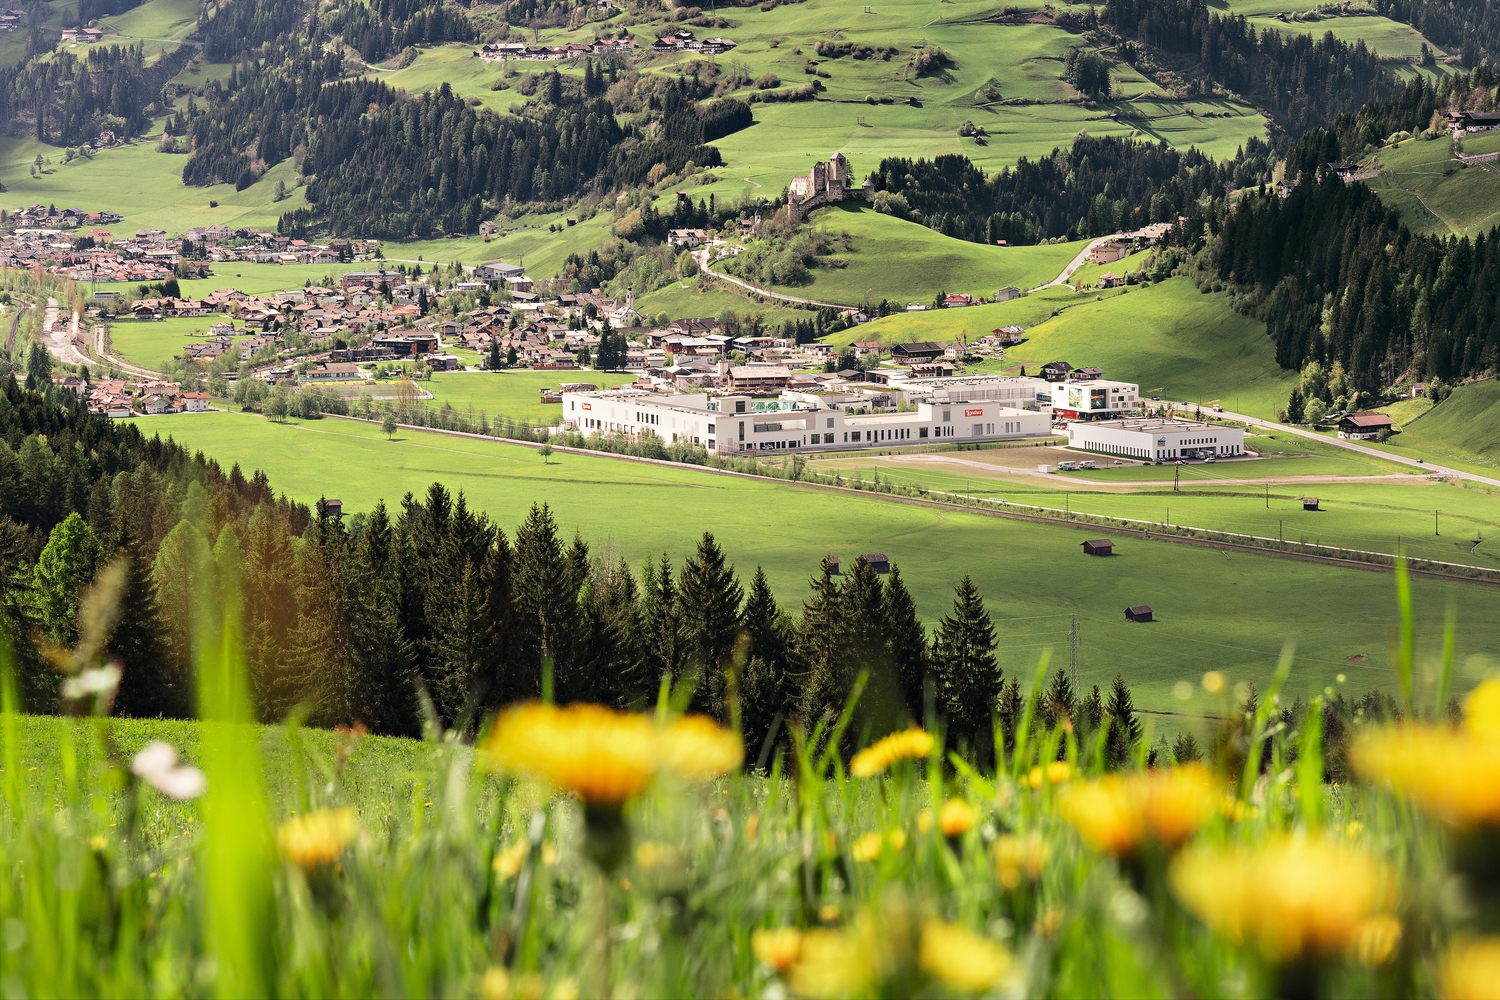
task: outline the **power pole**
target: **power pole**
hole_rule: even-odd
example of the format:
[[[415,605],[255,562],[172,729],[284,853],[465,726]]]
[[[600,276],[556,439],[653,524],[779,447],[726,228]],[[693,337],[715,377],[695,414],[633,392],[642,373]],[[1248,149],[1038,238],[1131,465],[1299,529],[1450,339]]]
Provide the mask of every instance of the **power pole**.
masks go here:
[[[1076,697],[1079,690],[1078,665],[1078,628],[1076,614],[1072,614],[1069,638],[1070,642],[1070,680]]]
[[[1174,492],[1180,492],[1180,465],[1174,465]]]
[[[1269,486],[1268,482],[1265,486],[1265,505],[1266,509],[1269,509]]]
[[[1440,534],[1439,529],[1439,523],[1438,519],[1439,511],[1435,509],[1434,516],[1435,536],[1438,536]]]

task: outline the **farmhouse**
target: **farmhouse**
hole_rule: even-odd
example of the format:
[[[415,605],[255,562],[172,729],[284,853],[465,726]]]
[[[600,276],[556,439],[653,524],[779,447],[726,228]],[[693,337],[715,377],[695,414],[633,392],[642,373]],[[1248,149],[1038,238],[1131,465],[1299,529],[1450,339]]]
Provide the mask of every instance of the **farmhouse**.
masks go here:
[[[1330,174],[1336,177],[1341,181],[1346,182],[1353,180],[1359,169],[1359,163],[1350,161],[1336,161],[1326,163],[1324,169],[1326,174]]]
[[[1359,440],[1376,440],[1383,434],[1389,434],[1393,427],[1392,418],[1384,414],[1369,412],[1349,413],[1341,419],[1338,426],[1338,434],[1340,438]]]
[[[510,277],[519,277],[524,275],[524,268],[518,265],[508,264],[501,261],[490,261],[478,266],[474,272],[476,277],[497,289]]]
[[[430,353],[437,349],[438,337],[433,333],[415,333],[404,335],[385,335],[372,337],[371,346],[377,348],[388,348],[397,357],[413,357]]]
[[[1068,425],[1069,447],[1152,462],[1196,458],[1239,456],[1243,454],[1244,432],[1242,428],[1187,421],[1141,418],[1134,419],[1073,422]]]
[[[1088,259],[1090,264],[1096,265],[1113,263],[1129,255],[1130,245],[1128,241],[1120,240],[1111,240],[1099,244],[1090,251]]]
[[[1011,285],[999,288],[995,294],[994,302],[998,303],[1007,302],[1021,297],[1021,290],[1016,286]]]
[[[898,344],[893,347],[891,351],[892,358],[899,364],[910,365],[916,363],[933,361],[944,356],[947,350],[944,345],[932,342],[915,342]]]
[[[1449,125],[1455,137],[1462,137],[1467,134],[1488,132],[1500,127],[1500,112],[1461,111],[1448,113]]]
[[[991,401],[918,401],[911,410],[864,414],[859,406],[846,411],[843,396],[827,398],[814,394],[784,392],[777,400],[756,399],[737,391],[712,396],[706,393],[656,394],[644,389],[629,387],[595,392],[563,392],[563,420],[566,425],[586,433],[595,430],[637,436],[651,433],[670,443],[693,443],[720,455],[783,450],[805,451],[871,447],[945,439],[968,442],[1002,440],[1044,435],[1050,432],[1050,412],[1025,410]]]

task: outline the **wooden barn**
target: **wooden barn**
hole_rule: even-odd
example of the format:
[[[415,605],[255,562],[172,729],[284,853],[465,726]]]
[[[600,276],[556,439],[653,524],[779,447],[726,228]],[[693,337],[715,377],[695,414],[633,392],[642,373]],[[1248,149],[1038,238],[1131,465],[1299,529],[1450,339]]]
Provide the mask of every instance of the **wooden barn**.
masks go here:
[[[838,575],[841,573],[841,557],[829,556],[824,561],[828,567],[831,575]]]
[[[1087,540],[1081,543],[1083,550],[1086,555],[1097,556],[1108,556],[1112,555],[1113,549],[1113,542],[1107,539],[1096,539],[1094,540]]]
[[[877,574],[888,574],[890,570],[890,563],[886,554],[882,552],[864,554],[863,557]]]
[[[1316,511],[1320,510],[1320,502],[1318,497],[1302,497],[1302,507],[1306,511]]]
[[[1136,622],[1150,622],[1154,621],[1152,608],[1148,605],[1142,604],[1125,608],[1125,617],[1127,621]]]

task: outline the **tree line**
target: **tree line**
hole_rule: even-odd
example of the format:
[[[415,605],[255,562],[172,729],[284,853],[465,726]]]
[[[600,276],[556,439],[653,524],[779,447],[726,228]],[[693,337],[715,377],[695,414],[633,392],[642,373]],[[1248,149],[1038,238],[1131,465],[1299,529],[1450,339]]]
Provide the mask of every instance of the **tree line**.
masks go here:
[[[163,86],[182,69],[190,52],[184,46],[147,63],[142,46],[95,45],[81,59],[64,50],[44,60],[34,59],[0,70],[0,128],[8,132],[24,127],[40,142],[67,147],[95,140],[103,130],[113,131],[119,139],[129,139],[147,130]]]
[[[1014,246],[1059,237],[1074,239],[1141,227],[1152,222],[1172,222],[1207,194],[1220,193],[1228,183],[1253,184],[1270,175],[1271,148],[1253,136],[1232,162],[1218,161],[1193,148],[1181,152],[1163,141],[1153,144],[1112,136],[1092,136],[1082,132],[1068,150],[1054,149],[1050,155],[1035,161],[1022,157],[1015,166],[987,176],[963,154],[945,154],[931,159],[886,158],[872,175],[877,210],[913,220],[956,238],[991,244],[1003,240]]]

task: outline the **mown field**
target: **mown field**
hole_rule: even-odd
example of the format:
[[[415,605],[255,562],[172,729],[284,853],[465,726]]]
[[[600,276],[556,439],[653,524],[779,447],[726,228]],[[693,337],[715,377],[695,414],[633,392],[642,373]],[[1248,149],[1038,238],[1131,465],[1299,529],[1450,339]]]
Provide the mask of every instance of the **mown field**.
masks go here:
[[[1028,670],[1043,648],[1064,649],[1070,615],[1078,615],[1084,638],[1079,657],[1084,679],[1102,684],[1123,670],[1146,708],[1171,708],[1170,687],[1183,677],[1196,677],[1208,661],[1263,684],[1285,640],[1298,644],[1297,690],[1317,689],[1343,671],[1357,687],[1388,683],[1394,591],[1389,573],[1336,568],[1256,554],[1229,553],[1162,542],[1130,541],[1111,562],[1081,556],[1082,529],[1017,522],[863,496],[816,491],[777,480],[728,478],[688,467],[659,466],[588,455],[556,455],[546,464],[532,448],[409,430],[388,442],[374,425],[334,419],[284,425],[236,412],[184,417],[161,431],[223,463],[265,469],[276,488],[308,503],[322,496],[341,498],[351,513],[442,481],[510,530],[536,500],[551,503],[565,536],[576,530],[598,550],[609,549],[635,564],[664,551],[680,562],[703,530],[713,530],[742,575],[763,565],[781,602],[797,608],[822,556],[884,551],[897,563],[929,623],[948,609],[955,581],[971,573],[999,623],[1004,668]],[[1423,657],[1433,656],[1448,600],[1458,603],[1462,660],[1500,650],[1500,624],[1484,611],[1495,600],[1488,586],[1417,581],[1417,613],[1432,644],[1422,646]],[[1161,621],[1145,626],[1124,623],[1124,606],[1151,602]]]
[[[517,421],[525,420],[535,423],[556,424],[561,418],[561,404],[543,404],[539,402],[541,388],[556,389],[561,381],[588,382],[605,388],[633,381],[634,375],[582,370],[575,372],[541,372],[523,371],[435,373],[420,385],[432,393],[434,406],[449,404],[461,413],[473,412],[477,416],[482,411],[490,418],[503,415]]]
[[[227,321],[224,315],[213,316],[172,318],[158,321],[139,321],[129,320],[113,323],[110,327],[110,346],[115,353],[128,362],[159,370],[171,359],[181,354],[186,345],[202,341],[212,323]]]

